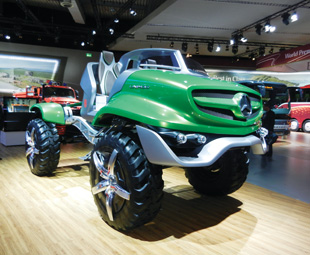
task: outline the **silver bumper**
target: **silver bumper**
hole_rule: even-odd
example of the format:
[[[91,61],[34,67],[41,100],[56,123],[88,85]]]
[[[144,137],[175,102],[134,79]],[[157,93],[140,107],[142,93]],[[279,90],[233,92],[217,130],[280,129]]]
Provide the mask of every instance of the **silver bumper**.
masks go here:
[[[178,157],[170,148],[161,137],[155,132],[149,129],[140,126],[136,126],[137,130],[142,146],[147,158],[151,163],[161,165],[169,166],[192,167],[202,167],[209,166],[216,162],[226,151],[232,148],[243,147],[251,147],[251,149],[254,154],[265,154],[268,149],[264,138],[259,138],[253,135],[251,135],[244,137],[225,137],[213,140],[205,145],[197,157]]]

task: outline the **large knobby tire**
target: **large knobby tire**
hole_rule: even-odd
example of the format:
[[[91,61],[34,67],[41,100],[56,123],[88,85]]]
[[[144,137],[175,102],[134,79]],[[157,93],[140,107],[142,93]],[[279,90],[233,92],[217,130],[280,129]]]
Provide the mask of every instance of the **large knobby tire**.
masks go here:
[[[302,128],[304,132],[310,133],[310,120],[307,120],[303,122],[303,127]]]
[[[38,176],[44,176],[49,175],[56,169],[59,162],[60,152],[60,145],[59,138],[55,124],[47,123],[40,119],[34,119],[29,122],[26,129],[26,141],[25,145],[27,161],[32,173]]]
[[[292,119],[291,121],[290,128],[291,131],[298,131],[299,129],[299,123],[296,119]]]
[[[90,166],[90,181],[95,202],[102,218],[105,222],[115,229],[123,231],[132,229],[151,221],[156,216],[160,209],[163,195],[163,188],[162,171],[161,167],[155,166],[148,162],[140,146],[130,136],[132,135],[127,135],[122,132],[111,131],[98,141],[93,150],[91,155]],[[120,195],[116,192],[121,190],[123,191]]]
[[[214,165],[208,167],[190,168],[185,168],[185,174],[188,179],[190,184],[199,192],[203,194],[210,195],[226,195],[233,192],[237,190],[242,186],[246,179],[248,172],[248,167],[249,161],[245,153],[241,150],[230,150],[225,153]]]

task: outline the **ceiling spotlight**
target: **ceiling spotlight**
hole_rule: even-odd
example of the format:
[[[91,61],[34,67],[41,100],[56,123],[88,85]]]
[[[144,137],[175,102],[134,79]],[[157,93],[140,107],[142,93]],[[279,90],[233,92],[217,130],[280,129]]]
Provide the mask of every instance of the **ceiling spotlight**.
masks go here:
[[[12,39],[11,38],[10,35],[5,35],[5,39],[8,40]]]
[[[197,43],[195,46],[195,50],[196,50],[195,52],[198,56],[199,54],[199,45]]]
[[[249,46],[246,47],[246,52],[249,52],[250,50]]]
[[[182,45],[182,49],[185,53],[186,52],[188,48],[188,44],[185,42],[183,42]]]
[[[81,46],[85,47],[83,46],[85,46],[85,42],[83,42],[85,41],[81,42]]]
[[[114,29],[113,28],[109,28],[109,32],[112,36],[114,33]]]
[[[117,18],[115,18],[114,21],[114,23],[119,23],[119,19]]]
[[[290,14],[287,12],[281,15],[282,19],[282,22],[286,25],[290,24],[289,23]]]
[[[298,19],[298,15],[295,10],[291,16],[290,21],[293,22],[297,21]]]
[[[239,46],[235,45],[233,46],[232,47],[232,53],[235,54],[238,52],[238,47]]]
[[[242,34],[240,41],[241,39],[241,42],[245,43],[246,41],[247,43],[247,38],[245,38]]]
[[[70,8],[73,7],[73,4],[71,0],[61,0],[60,3],[61,6],[66,8]]]
[[[269,51],[270,54],[272,54],[274,50],[272,47]]]
[[[226,45],[226,49],[224,50],[229,51],[229,45]]]
[[[267,21],[264,27],[266,33],[273,32],[276,30],[276,27],[269,24],[271,23],[268,21]]]
[[[207,48],[209,52],[212,52],[213,51],[213,47],[214,45],[213,41],[211,42],[209,42]]]
[[[170,44],[170,47],[173,48],[174,47],[174,43],[173,40]]]
[[[230,40],[230,45],[234,45],[235,44],[235,40],[236,39],[232,38]]]
[[[92,32],[92,35],[96,35],[96,31],[94,29]]]
[[[265,54],[265,47],[261,46],[259,49],[259,54],[260,56],[264,56]]]
[[[256,32],[258,35],[261,35],[262,27],[262,26],[263,25],[259,24],[255,26]]]
[[[215,51],[218,52],[220,52],[221,48],[222,47],[218,44]]]
[[[131,7],[129,11],[130,15],[135,16],[137,15],[136,11],[133,9]]]

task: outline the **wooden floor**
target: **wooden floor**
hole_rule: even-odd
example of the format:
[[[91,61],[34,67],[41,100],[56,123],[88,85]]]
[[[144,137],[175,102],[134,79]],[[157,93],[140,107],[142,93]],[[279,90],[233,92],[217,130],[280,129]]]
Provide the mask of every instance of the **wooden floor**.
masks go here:
[[[213,198],[196,194],[185,178],[183,170],[176,168],[164,169],[165,193],[162,209],[154,221],[129,233],[121,233],[114,230],[104,223],[99,216],[90,191],[88,167],[76,158],[83,156],[91,149],[90,145],[83,144],[63,145],[60,166],[53,177],[38,177],[30,173],[24,157],[24,146],[5,147],[0,145],[0,177],[0,255],[72,254],[76,255],[109,254],[211,254],[230,255],[238,254],[253,255],[293,255],[310,254],[310,205],[253,185],[246,183],[240,190],[229,196],[220,198]]]

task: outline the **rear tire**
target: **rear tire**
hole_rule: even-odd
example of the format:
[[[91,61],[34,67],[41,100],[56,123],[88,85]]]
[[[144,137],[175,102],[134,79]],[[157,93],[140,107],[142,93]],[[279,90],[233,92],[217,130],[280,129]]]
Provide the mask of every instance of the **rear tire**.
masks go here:
[[[26,129],[26,141],[25,146],[26,152],[26,156],[28,164],[32,173],[38,176],[42,176],[49,175],[56,169],[59,161],[60,151],[60,146],[59,137],[55,125],[51,123],[46,123],[40,119],[34,119],[29,122]]]
[[[309,133],[310,133],[310,120],[306,120],[305,122],[304,120],[303,127],[303,131]]]
[[[199,192],[203,194],[210,195],[226,195],[233,192],[237,190],[242,186],[246,179],[248,173],[248,169],[249,161],[245,153],[241,150],[230,150],[225,153],[216,163],[209,167],[189,168],[185,168],[185,174],[188,179],[190,184]]]
[[[93,192],[93,196],[99,212],[103,220],[112,227],[118,230],[129,230],[142,225],[152,220],[160,210],[163,193],[162,169],[149,163],[146,158],[140,146],[129,136],[121,132],[116,132],[112,131],[98,141],[93,150],[90,163],[90,182]],[[123,193],[131,195],[125,199]],[[117,191],[122,190],[122,195],[118,194]]]
[[[299,127],[299,123],[296,119],[292,119],[291,121],[290,128],[291,131],[298,131]]]

